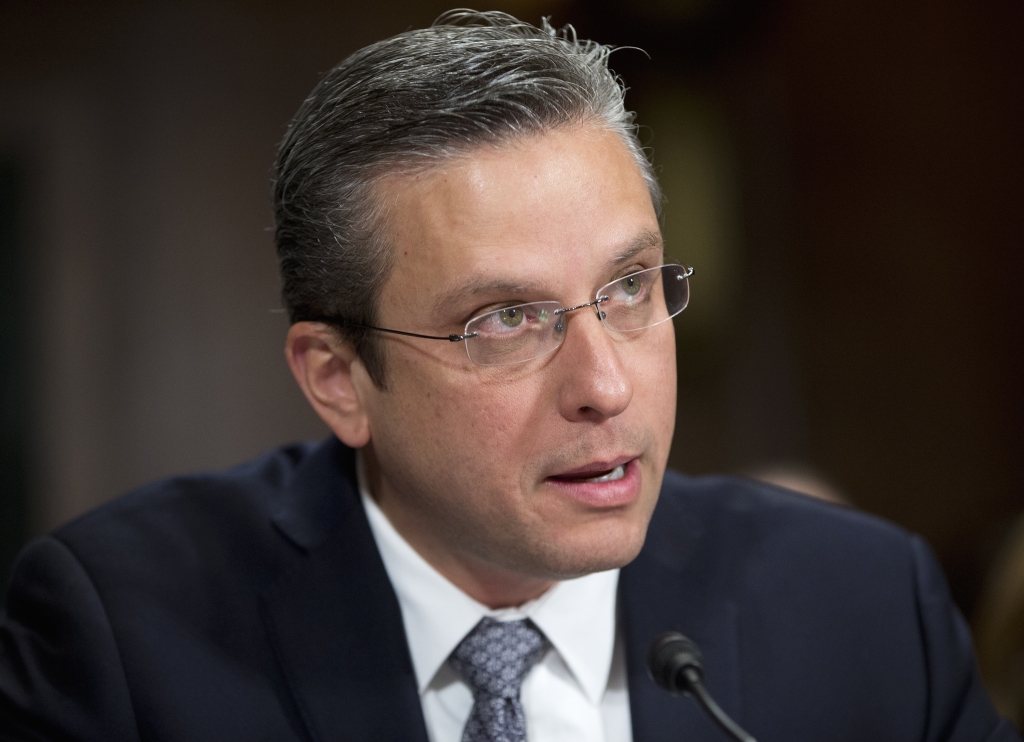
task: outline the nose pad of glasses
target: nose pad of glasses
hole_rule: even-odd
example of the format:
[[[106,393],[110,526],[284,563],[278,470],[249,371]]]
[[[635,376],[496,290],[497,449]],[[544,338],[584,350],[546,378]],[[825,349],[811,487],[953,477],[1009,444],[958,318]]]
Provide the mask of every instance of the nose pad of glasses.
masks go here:
[[[605,312],[599,309],[597,311],[597,315],[599,319],[603,321],[606,317],[607,316]]]

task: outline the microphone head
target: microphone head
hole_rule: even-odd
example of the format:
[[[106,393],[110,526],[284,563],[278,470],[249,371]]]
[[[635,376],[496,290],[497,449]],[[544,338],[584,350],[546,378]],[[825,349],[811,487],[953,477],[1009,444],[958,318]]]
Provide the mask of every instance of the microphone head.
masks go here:
[[[672,693],[683,694],[689,693],[693,675],[698,682],[703,677],[702,657],[696,644],[679,632],[667,632],[660,635],[652,642],[647,655],[647,664],[650,676],[658,685]]]

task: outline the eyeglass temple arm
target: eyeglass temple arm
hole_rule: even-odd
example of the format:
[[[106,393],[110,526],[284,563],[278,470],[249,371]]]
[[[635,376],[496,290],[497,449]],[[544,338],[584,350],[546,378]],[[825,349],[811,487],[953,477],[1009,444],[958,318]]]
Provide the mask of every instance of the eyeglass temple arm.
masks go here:
[[[447,340],[451,342],[459,342],[470,338],[477,337],[478,333],[474,332],[467,335],[453,334],[446,336],[439,336],[427,335],[391,329],[372,326],[358,325],[350,325],[352,326],[400,335],[428,339]]]
[[[324,317],[319,320],[342,327],[364,329],[372,330],[394,334],[425,339],[446,340],[452,342],[459,342],[470,338],[477,337],[478,333],[473,333],[466,335],[453,334],[446,336],[438,336],[421,334],[379,327],[348,322],[334,317]]]

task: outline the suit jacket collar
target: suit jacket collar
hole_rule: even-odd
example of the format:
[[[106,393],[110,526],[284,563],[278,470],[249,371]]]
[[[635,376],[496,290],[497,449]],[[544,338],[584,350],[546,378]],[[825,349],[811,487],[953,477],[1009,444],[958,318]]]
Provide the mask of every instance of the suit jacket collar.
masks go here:
[[[360,507],[355,474],[355,452],[332,436],[313,449],[299,465],[284,490],[280,506],[274,516],[273,523],[278,530],[296,545],[308,552],[316,549],[329,537],[337,534],[339,526]]]
[[[345,738],[387,741],[427,742],[427,736],[398,603],[378,553],[355,488],[353,452],[333,438],[319,447],[297,470],[273,523],[302,552],[297,565],[285,571],[261,598],[261,610],[288,685],[311,736],[316,740],[333,740],[343,733]]]
[[[381,560],[356,489],[354,452],[332,438],[316,449],[298,468],[273,523],[302,553],[297,565],[285,572],[263,595],[261,609],[290,688],[314,740],[335,739],[340,729],[353,739],[427,741],[427,737],[399,605]],[[738,719],[741,712],[737,605],[723,597],[732,570],[718,549],[708,548],[701,514],[690,503],[679,475],[668,475],[641,555],[621,571],[619,590],[620,612],[626,649],[634,742],[666,742],[684,737],[695,742],[720,742],[721,736],[692,700],[672,697],[650,680],[645,663],[647,648],[657,633],[678,630],[698,643],[704,656],[706,687],[726,712]]]

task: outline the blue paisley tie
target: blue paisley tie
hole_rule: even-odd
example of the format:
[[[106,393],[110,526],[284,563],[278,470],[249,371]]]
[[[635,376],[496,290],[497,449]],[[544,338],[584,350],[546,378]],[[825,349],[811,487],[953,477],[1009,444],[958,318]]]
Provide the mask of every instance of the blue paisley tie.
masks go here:
[[[526,724],[520,697],[520,689],[524,678],[533,665],[544,655],[548,645],[540,631],[528,620],[501,622],[486,616],[462,641],[449,658],[449,663],[470,686],[475,702],[462,735],[462,742],[526,742]]]

